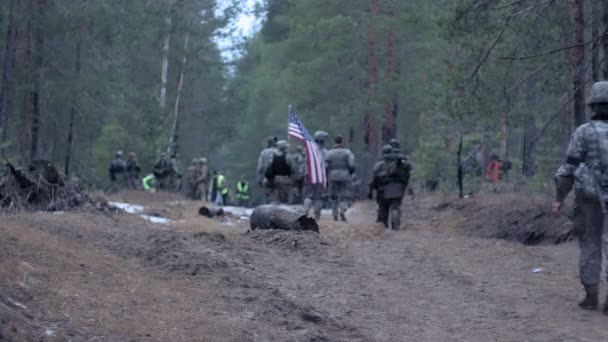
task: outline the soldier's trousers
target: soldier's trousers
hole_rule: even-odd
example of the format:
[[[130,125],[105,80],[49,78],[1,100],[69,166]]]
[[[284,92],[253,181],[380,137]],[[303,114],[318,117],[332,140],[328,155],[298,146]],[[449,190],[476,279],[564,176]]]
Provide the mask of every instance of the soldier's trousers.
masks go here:
[[[401,212],[402,198],[390,199],[386,199],[382,198],[378,200],[378,220],[384,224],[388,229],[389,227],[393,230],[399,230],[401,221]],[[390,227],[389,224],[389,219],[390,221]]]
[[[304,211],[307,216],[309,212],[312,208],[313,210],[315,219],[319,219],[321,215],[321,211],[323,206],[323,197],[326,191],[324,186],[321,184],[304,184]]]
[[[204,182],[199,182],[197,185],[198,190],[197,191],[197,195],[199,200],[201,199],[204,201],[208,201],[208,184],[205,180]]]
[[[577,235],[579,243],[579,269],[581,282],[583,285],[590,286],[598,285],[600,281],[602,268],[602,253],[608,254],[608,228],[604,229],[603,224],[603,216],[600,203],[596,201],[577,201],[574,214],[575,234]]]
[[[349,206],[350,186],[350,182],[345,182],[331,181],[330,184],[330,196],[332,203],[332,213],[335,219],[340,215],[344,215]]]
[[[290,178],[286,176],[276,176],[270,188],[270,198],[271,204],[287,204],[289,200],[292,183]]]

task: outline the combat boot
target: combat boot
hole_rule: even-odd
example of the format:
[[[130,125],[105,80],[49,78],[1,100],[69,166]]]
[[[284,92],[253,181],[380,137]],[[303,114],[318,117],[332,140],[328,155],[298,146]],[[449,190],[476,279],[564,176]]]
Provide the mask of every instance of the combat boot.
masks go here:
[[[604,305],[603,310],[604,315],[608,316],[608,297],[607,295],[606,301]]]
[[[346,219],[345,214],[343,211],[341,214],[340,212],[340,217],[341,221],[345,222],[347,221]]]
[[[591,286],[585,285],[585,290],[586,294],[585,298],[581,303],[580,301],[579,306],[581,309],[588,310],[595,310],[598,308],[599,302],[599,289],[598,285],[593,285]]]

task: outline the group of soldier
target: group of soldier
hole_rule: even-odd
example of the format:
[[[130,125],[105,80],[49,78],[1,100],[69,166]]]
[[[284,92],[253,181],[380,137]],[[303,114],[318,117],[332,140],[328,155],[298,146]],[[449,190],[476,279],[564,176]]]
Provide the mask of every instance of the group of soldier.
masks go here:
[[[257,182],[265,191],[267,202],[272,204],[285,203],[302,203],[307,217],[312,210],[313,217],[318,220],[325,203],[330,203],[333,219],[337,221],[347,221],[346,213],[356,196],[358,185],[355,155],[345,146],[343,136],[335,135],[333,147],[328,150],[325,145],[329,135],[324,131],[318,131],[312,136],[322,159],[322,164],[327,176],[327,184],[311,182],[308,176],[306,155],[301,147],[296,148],[295,152],[290,154],[288,141],[267,137],[266,148],[262,150],[258,159]],[[369,193],[370,199],[375,191],[378,205],[378,221],[388,228],[398,230],[400,226],[400,208],[409,180],[411,165],[405,155],[401,153],[399,142],[394,139],[382,151],[382,156],[374,168]]]
[[[173,153],[169,160],[166,153],[161,153],[150,173],[140,179],[141,167],[133,152],[129,153],[128,159],[124,160],[122,151],[118,151],[109,166],[109,173],[112,184],[112,192],[121,189],[126,189],[151,191],[184,192],[189,199],[210,201],[218,205],[224,205],[232,202],[241,206],[250,206],[249,184],[244,176],[236,183],[234,201],[232,201],[229,185],[222,171],[210,171],[205,157],[192,159],[190,166],[186,168],[185,177],[182,168],[179,153]],[[181,181],[185,178],[185,182]]]

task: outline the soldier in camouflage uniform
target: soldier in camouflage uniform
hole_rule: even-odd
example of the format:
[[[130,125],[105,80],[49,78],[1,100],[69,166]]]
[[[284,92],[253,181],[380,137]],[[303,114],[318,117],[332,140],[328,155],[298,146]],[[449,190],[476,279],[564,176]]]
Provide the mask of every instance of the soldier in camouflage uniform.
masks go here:
[[[276,148],[276,141],[274,137],[268,137],[266,141],[266,148],[262,150],[259,156],[258,160],[258,164],[256,174],[257,181],[258,185],[265,188],[266,203],[270,203],[270,198],[271,192],[268,186],[268,181],[266,178],[265,174],[268,166],[272,161],[273,156]]]
[[[196,200],[200,199],[200,193],[199,195],[198,190],[197,182],[200,176],[199,171],[200,173],[199,160],[195,158],[191,160],[191,165],[187,169],[188,195],[188,199]]]
[[[335,221],[341,220],[346,221],[345,213],[349,206],[350,194],[352,179],[356,167],[354,154],[348,149],[344,147],[342,136],[337,135],[334,140],[335,144],[333,148],[328,151],[326,158],[328,177],[330,188],[330,194],[332,205],[332,213]]]
[[[381,161],[376,164],[374,168],[372,183],[370,185],[370,198],[373,194],[372,191],[376,189],[379,207],[378,211],[378,219],[389,229],[389,217],[391,230],[399,230],[401,221],[401,205],[409,180],[411,165],[405,156],[399,153],[395,153],[390,146],[383,147],[383,155]]]
[[[271,203],[274,204],[287,203],[289,199],[289,195],[292,184],[292,177],[296,172],[296,164],[288,153],[289,145],[285,140],[281,140],[277,144],[272,160],[266,169],[265,176],[270,193]]]
[[[592,88],[589,103],[593,113],[591,122],[578,127],[572,136],[568,150],[566,163],[559,168],[556,175],[556,197],[553,207],[553,213],[559,215],[565,199],[574,186],[575,191],[574,232],[578,236],[580,253],[579,260],[579,269],[581,282],[585,289],[586,297],[579,305],[582,309],[593,310],[597,309],[599,304],[599,289],[602,267],[602,253],[608,254],[608,229],[606,225],[606,206],[608,187],[608,82],[597,82]],[[608,297],[602,311],[608,316]]]
[[[325,184],[310,184],[306,178],[304,186],[304,207],[305,213],[307,216],[312,208],[313,210],[315,219],[318,220],[320,219],[323,202],[327,195]],[[314,133],[313,137],[321,154],[322,159],[321,162],[326,161],[327,149],[324,148],[325,141],[328,136],[327,132],[322,131],[318,131]]]
[[[296,172],[294,178],[294,182],[292,191],[292,195],[293,199],[292,203],[298,204],[302,204],[303,198],[303,191],[304,181],[307,174],[306,165],[306,157],[303,146],[297,146],[294,154],[293,152],[292,158],[296,166]]]

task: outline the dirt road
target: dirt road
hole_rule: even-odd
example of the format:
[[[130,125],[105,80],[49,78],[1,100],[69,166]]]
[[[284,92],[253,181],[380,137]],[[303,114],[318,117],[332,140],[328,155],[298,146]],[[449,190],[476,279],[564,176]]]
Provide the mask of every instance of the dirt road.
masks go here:
[[[405,203],[406,231],[388,232],[375,225],[372,203],[360,203],[349,215],[349,224],[322,221],[320,237],[313,233],[247,232],[246,223],[224,224],[195,216],[196,203],[177,203],[168,198],[130,198],[180,220],[166,225],[151,224],[134,215],[89,213],[49,214],[25,214],[2,217],[0,228],[0,340],[101,341],[485,341],[608,341],[608,318],[597,312],[582,312],[575,306],[581,292],[576,273],[577,254],[574,242],[553,246],[528,247],[508,241],[467,237],[454,228],[454,223],[462,219],[457,211],[438,213],[431,210],[429,204],[419,200]]]

